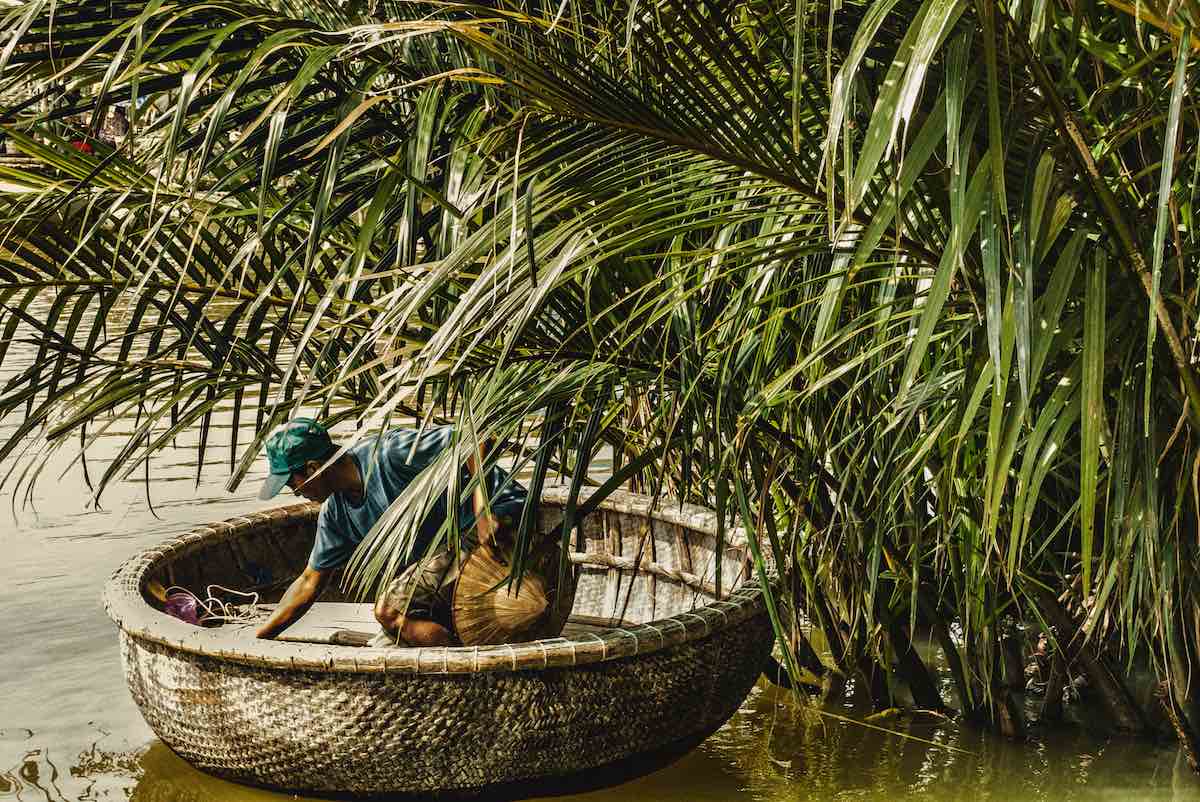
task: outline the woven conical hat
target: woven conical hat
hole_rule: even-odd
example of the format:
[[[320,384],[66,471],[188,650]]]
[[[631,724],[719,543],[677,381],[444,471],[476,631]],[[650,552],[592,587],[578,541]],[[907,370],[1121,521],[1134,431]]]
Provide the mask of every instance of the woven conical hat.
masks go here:
[[[548,543],[531,554],[519,586],[505,582],[509,574],[508,554],[489,545],[481,545],[472,552],[463,564],[454,590],[453,611],[454,628],[462,644],[469,646],[519,642],[557,636],[561,632],[571,608],[574,593],[573,570],[566,571],[565,593],[560,593],[558,586],[558,547]]]

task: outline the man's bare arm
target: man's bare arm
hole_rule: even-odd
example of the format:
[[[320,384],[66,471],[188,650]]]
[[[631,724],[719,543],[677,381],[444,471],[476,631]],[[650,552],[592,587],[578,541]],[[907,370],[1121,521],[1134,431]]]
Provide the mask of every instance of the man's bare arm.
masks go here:
[[[498,527],[498,523],[495,516],[491,514],[487,503],[484,478],[480,476],[480,480],[474,489],[472,497],[473,509],[476,519],[477,540],[481,544],[493,544],[495,534]],[[476,453],[471,454],[467,459],[467,468],[470,475],[475,476],[480,474],[480,468],[486,459],[486,455],[492,445],[492,441],[488,441],[480,445]]]
[[[286,591],[270,617],[256,630],[256,638],[272,638],[284,630],[307,612],[324,588],[328,581],[329,572],[307,568],[294,580]]]

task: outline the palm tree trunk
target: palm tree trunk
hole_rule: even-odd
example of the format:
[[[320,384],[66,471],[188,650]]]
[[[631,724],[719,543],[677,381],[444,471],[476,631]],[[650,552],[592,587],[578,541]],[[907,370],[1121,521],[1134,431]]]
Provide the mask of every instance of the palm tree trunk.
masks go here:
[[[997,687],[993,691],[993,714],[995,725],[1000,734],[1010,738],[1023,738],[1025,734],[1024,715],[1008,687]]]
[[[1196,699],[1197,687],[1200,683],[1194,678],[1186,657],[1189,653],[1186,632],[1182,626],[1174,624],[1172,634],[1175,648],[1171,650],[1167,671],[1169,679],[1160,685],[1162,703],[1186,758],[1193,771],[1200,772],[1200,710],[1200,700]]]
[[[1067,671],[1061,654],[1056,652],[1051,656],[1049,674],[1039,715],[1039,722],[1057,722],[1062,719],[1063,709],[1063,691],[1066,684]]]
[[[1185,713],[1171,688],[1167,687],[1168,682],[1159,687],[1164,710],[1175,732],[1181,748],[1189,766],[1195,772],[1200,773],[1200,742]]]
[[[1009,633],[1001,638],[1000,643],[1004,669],[1004,683],[1010,690],[1019,691],[1024,690],[1024,664],[1021,646],[1021,638],[1017,634]]]
[[[930,672],[913,645],[905,627],[888,615],[885,620],[889,639],[898,661],[897,671],[910,690],[917,707],[942,712],[947,707]]]
[[[790,607],[791,611],[791,631],[788,645],[797,665],[809,671],[818,677],[822,677],[829,671],[811,644],[800,624],[800,609],[804,604],[806,593],[800,570],[792,570],[788,576],[788,583],[791,589]],[[812,617],[808,619],[811,627]]]
[[[1050,592],[1039,587],[1034,589],[1034,597],[1044,620],[1057,630],[1060,648],[1064,650],[1064,660],[1067,666],[1077,663],[1086,675],[1092,687],[1101,698],[1116,728],[1127,733],[1142,733],[1149,729],[1143,713],[1136,704],[1127,688],[1105,662],[1103,657],[1091,643],[1086,642],[1083,634],[1070,615]]]

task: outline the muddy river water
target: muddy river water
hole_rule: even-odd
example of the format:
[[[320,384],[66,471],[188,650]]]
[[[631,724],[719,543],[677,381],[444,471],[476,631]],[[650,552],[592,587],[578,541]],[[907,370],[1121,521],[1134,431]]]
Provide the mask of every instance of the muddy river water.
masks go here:
[[[196,450],[185,440],[152,460],[149,499],[143,477],[115,484],[104,495],[101,509],[91,509],[82,467],[64,453],[45,470],[31,499],[7,486],[0,498],[0,799],[58,801],[124,799],[161,802],[213,800],[276,802],[290,798],[232,784],[195,771],[151,735],[125,688],[114,629],[100,606],[100,589],[111,571],[132,552],[195,526],[268,506],[254,497],[264,469],[262,463],[235,494],[223,490],[228,471],[227,431],[218,432],[197,483]],[[761,684],[733,720],[694,752],[650,776],[576,797],[580,800],[860,800],[886,802],[901,800],[1200,800],[1200,779],[1190,774],[1173,743],[1154,744],[1109,736],[1082,726],[1066,727],[1019,744],[950,725],[890,723],[899,734],[879,732],[796,705],[785,693]],[[118,443],[120,422],[88,451],[92,471]],[[7,419],[0,428],[5,436],[18,422]],[[10,375],[19,365],[10,359],[2,374]]]

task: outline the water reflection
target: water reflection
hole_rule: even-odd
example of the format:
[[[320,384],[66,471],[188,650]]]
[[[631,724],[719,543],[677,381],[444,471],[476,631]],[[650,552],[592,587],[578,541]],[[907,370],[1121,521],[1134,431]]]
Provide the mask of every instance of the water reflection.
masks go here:
[[[685,802],[713,802],[738,799],[772,802],[943,800],[1045,800],[1055,802],[1110,800],[1191,802],[1200,799],[1200,785],[1173,748],[1154,748],[1141,741],[1099,737],[1084,729],[1066,730],[1026,745],[927,721],[892,721],[888,727],[919,739],[898,737],[823,717],[794,704],[773,689],[759,688],[727,726],[690,754],[660,771],[611,788],[559,799],[578,802]],[[293,797],[235,784],[198,772],[158,741],[137,750],[107,751],[96,744],[76,756],[64,774],[48,751],[32,745],[37,737],[31,731],[0,731],[0,743],[27,746],[7,770],[0,771],[0,799],[76,802],[124,798],[139,802],[280,802]]]
[[[79,754],[64,775],[60,770],[59,763],[48,748],[31,747],[19,754],[10,767],[0,768],[0,800],[44,800],[48,802],[87,802],[104,799],[127,799],[138,778],[142,775],[141,752],[107,752],[94,745],[92,749]],[[30,731],[27,739],[32,741],[33,735]],[[7,734],[0,732],[0,740]]]
[[[214,800],[225,802],[281,802],[285,799],[297,800],[303,797],[276,794],[232,783],[195,770],[160,742],[155,742],[142,755],[141,762],[143,773],[130,795],[131,802],[210,802]]]

